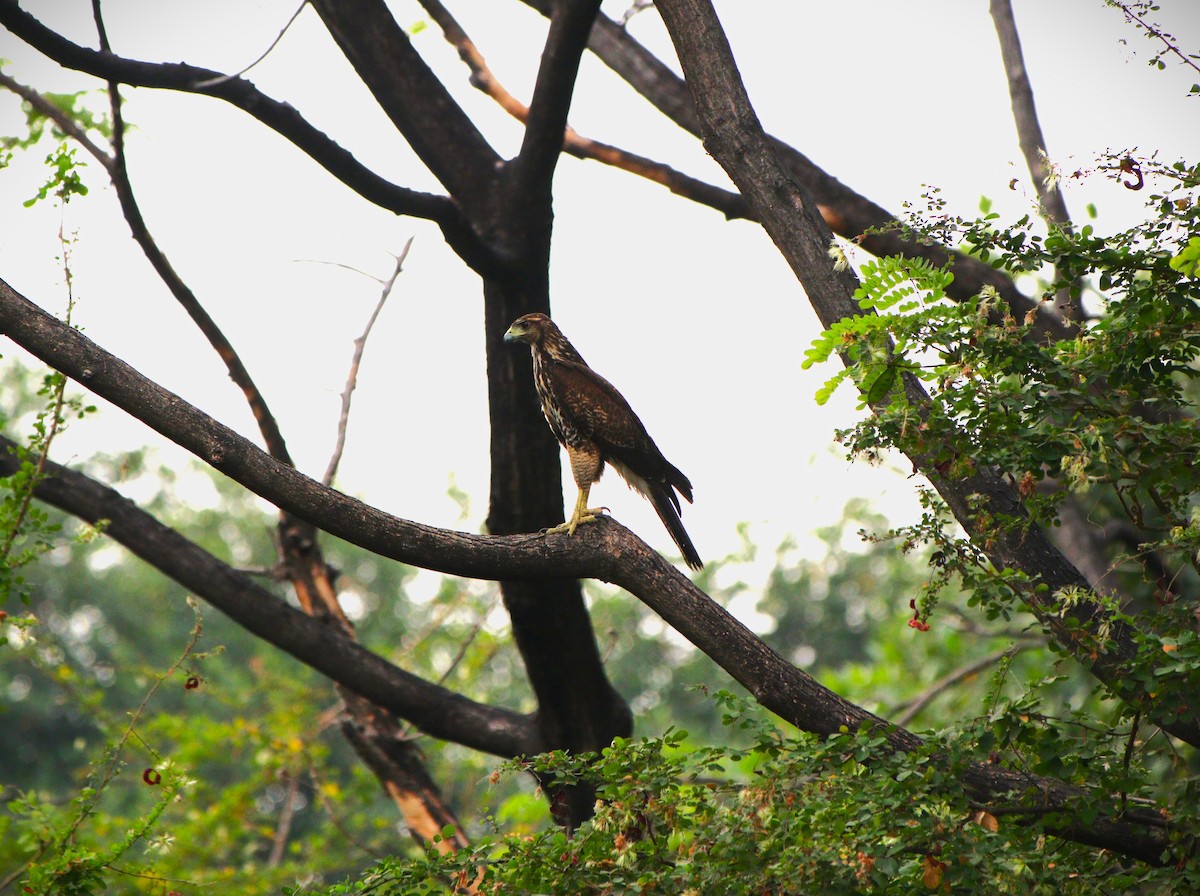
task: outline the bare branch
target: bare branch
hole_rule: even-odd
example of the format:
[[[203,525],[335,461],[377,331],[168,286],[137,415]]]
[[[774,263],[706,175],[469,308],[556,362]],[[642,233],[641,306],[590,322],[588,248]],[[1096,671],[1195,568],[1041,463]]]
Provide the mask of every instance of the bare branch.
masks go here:
[[[352,395],[357,383],[358,371],[365,348],[366,341],[401,272],[413,241],[411,236],[397,257],[393,273],[383,283],[380,297],[362,333],[354,342],[354,348],[347,380],[341,396],[341,403],[335,447],[321,482],[327,486],[332,484],[344,450]]]
[[[792,179],[814,197],[831,230],[878,256],[922,257],[939,266],[952,260],[955,279],[946,292],[952,297],[963,301],[977,295],[984,286],[994,287],[1016,318],[1021,318],[1039,306],[1016,288],[1011,278],[977,259],[907,237],[895,216],[834,178],[793,147],[774,137],[767,137]],[[701,138],[701,126],[686,85],[675,73],[641,45],[619,24],[603,15],[598,16],[589,41],[589,48],[604,62],[669,119],[691,134]],[[1038,313],[1035,322],[1038,337],[1060,339],[1070,335],[1070,328],[1054,315]],[[554,6],[553,0],[522,0],[547,16]],[[1004,312],[998,308],[995,319],[998,323]],[[754,220],[752,208],[747,216]]]
[[[287,784],[279,814],[279,818],[272,836],[272,844],[266,863],[268,868],[277,868],[283,858],[284,850],[291,833],[299,787],[299,774],[285,768],[281,773]]]
[[[1045,140],[1040,126],[1031,85],[1026,68],[1010,0],[991,0],[990,9],[1001,48],[1020,146],[1036,188],[1038,197],[1048,219],[1059,227],[1070,228],[1070,220],[1061,191],[1052,181],[1053,171],[1048,162]]]
[[[202,82],[196,86],[201,88],[215,85],[221,81],[240,77],[262,62],[275,48],[281,41],[301,13],[308,4],[309,0],[301,0],[300,4],[293,13],[278,34],[263,53],[246,66],[236,72],[229,75],[223,75],[219,78],[207,83]]]
[[[1008,659],[1033,646],[1043,644],[1041,639],[1032,639],[1028,641],[1012,644],[1003,649],[981,657],[944,676],[915,698],[903,705],[905,710],[893,719],[894,723],[901,726],[907,726],[928,704],[954,686],[995,664]]]
[[[539,214],[543,213],[539,206],[549,209],[552,177],[563,146],[562,142],[579,66],[591,29],[599,10],[600,0],[559,0],[550,18],[550,24],[530,104],[522,146],[515,160],[511,196]]]
[[[678,195],[721,212],[729,219],[744,218],[751,213],[740,195],[692,177],[662,162],[638,155],[615,146],[585,137],[568,126],[563,137],[563,151],[577,158],[596,161],[628,172],[662,185]],[[441,30],[446,40],[458,50],[460,57],[470,70],[470,83],[493,100],[519,122],[528,123],[529,108],[509,92],[494,74],[476,45],[439,0],[421,0],[422,5]]]
[[[382,109],[423,162],[472,220],[484,216],[491,202],[496,168],[502,160],[413,47],[405,31],[398,25],[384,0],[312,0],[312,5],[337,44]]]
[[[61,36],[21,9],[15,0],[0,0],[0,25],[64,67],[123,84],[201,94],[223,100],[243,110],[292,143],[347,186],[372,203],[396,213],[437,222],[450,245],[470,267],[480,273],[505,271],[505,266],[469,225],[459,206],[448,197],[412,190],[389,182],[358,162],[353,155],[303,118],[292,106],[267,96],[243,78],[224,78],[223,73],[182,63],[153,63],[133,60],[81,47]],[[196,86],[210,81],[209,87]]]
[[[195,294],[176,271],[151,234],[135,196],[128,172],[124,141],[125,127],[118,84],[110,80],[108,85],[113,131],[112,141],[113,153],[109,173],[123,213],[133,237],[160,278],[222,360],[231,379],[241,390],[251,410],[269,452],[280,461],[289,464],[293,463],[278,424],[265,399],[235,349]]]

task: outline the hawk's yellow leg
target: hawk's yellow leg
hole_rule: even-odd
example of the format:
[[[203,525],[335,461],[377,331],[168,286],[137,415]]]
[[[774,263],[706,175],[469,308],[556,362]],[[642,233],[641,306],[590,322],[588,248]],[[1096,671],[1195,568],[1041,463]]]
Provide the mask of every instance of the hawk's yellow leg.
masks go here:
[[[579,525],[595,520],[606,508],[587,508],[587,500],[591,485],[579,488],[577,499],[571,518],[566,522],[547,530],[547,534],[565,531],[572,536]]]

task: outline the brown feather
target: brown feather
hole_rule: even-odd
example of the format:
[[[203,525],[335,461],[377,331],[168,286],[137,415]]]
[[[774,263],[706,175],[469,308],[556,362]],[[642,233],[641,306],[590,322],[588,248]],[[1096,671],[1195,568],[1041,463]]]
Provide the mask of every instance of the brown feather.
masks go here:
[[[649,499],[690,567],[700,569],[703,565],[680,520],[681,505],[675,491],[692,503],[692,485],[683,472],[667,461],[632,408],[614,386],[590,368],[554,323],[543,314],[530,314],[516,320],[504,338],[529,343],[532,352],[535,384],[545,417],[559,442],[568,450],[576,483],[582,490],[600,478],[605,462],[614,466],[630,486]]]

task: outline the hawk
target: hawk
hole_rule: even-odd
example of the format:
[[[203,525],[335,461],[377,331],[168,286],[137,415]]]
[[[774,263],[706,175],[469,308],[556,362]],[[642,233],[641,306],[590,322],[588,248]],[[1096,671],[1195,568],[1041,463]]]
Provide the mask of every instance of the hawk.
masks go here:
[[[612,465],[632,488],[651,502],[689,567],[699,570],[704,566],[680,519],[681,506],[676,492],[692,503],[692,487],[687,477],[664,457],[627,401],[608,381],[592,370],[549,317],[538,312],[519,317],[504,334],[505,341],[528,343],[532,353],[535,386],[550,427],[567,452],[578,495],[570,520],[548,531],[563,531],[573,534],[577,526],[595,519],[600,510],[586,507],[591,485],[600,479],[605,463]]]

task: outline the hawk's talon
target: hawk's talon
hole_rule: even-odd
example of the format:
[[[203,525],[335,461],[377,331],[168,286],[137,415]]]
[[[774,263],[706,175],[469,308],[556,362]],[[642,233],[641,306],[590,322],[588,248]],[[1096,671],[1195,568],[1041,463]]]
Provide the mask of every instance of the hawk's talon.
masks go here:
[[[573,535],[576,529],[579,525],[594,521],[608,509],[606,506],[599,508],[586,508],[577,514],[573,515],[572,519],[556,526],[544,530],[547,535],[566,531],[568,535]]]

